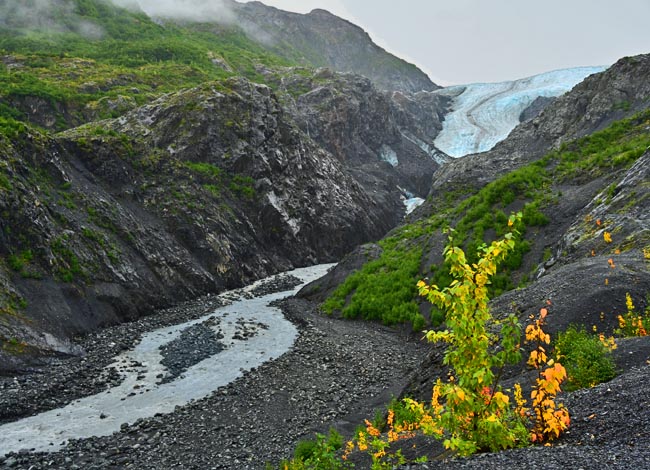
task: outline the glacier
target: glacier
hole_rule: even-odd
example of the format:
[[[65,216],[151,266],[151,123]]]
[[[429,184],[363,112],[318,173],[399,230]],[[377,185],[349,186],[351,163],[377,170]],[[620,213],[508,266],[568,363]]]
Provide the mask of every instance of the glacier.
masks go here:
[[[519,123],[519,115],[538,97],[555,97],[564,94],[589,75],[603,71],[606,67],[580,67],[553,71],[518,80],[495,83],[480,83],[465,85],[451,86],[434,92],[453,98],[451,112],[445,116],[442,129],[434,142],[435,146],[450,156],[457,158],[473,153],[483,152],[489,150],[506,137]]]

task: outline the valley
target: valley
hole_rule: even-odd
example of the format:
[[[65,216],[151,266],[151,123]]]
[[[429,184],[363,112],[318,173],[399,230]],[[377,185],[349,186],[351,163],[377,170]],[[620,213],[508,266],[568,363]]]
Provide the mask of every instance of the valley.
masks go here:
[[[109,388],[104,392],[75,400],[63,408],[58,408],[0,427],[3,437],[0,454],[18,451],[26,447],[42,452],[59,450],[68,440],[110,435],[119,431],[121,427],[155,415],[172,413],[175,408],[206,397],[219,388],[229,384],[242,374],[282,355],[291,348],[297,335],[295,327],[277,309],[267,308],[268,304],[297,292],[298,288],[260,296],[263,291],[281,289],[296,282],[304,284],[322,276],[330,266],[325,265],[291,271],[281,277],[259,281],[240,291],[227,291],[214,300],[225,305],[195,320],[148,332],[137,340],[137,346],[115,357],[102,373],[108,376],[116,373],[120,375],[119,386]],[[17,406],[6,402],[7,398],[3,396],[6,407]],[[195,355],[196,347],[203,353]],[[111,334],[114,343],[118,339]]]
[[[422,70],[383,49],[361,28],[320,8],[301,15],[255,3],[224,2],[201,20],[153,16],[103,0],[61,0],[40,4],[38,23],[14,0],[0,6],[0,343],[0,468],[198,468],[251,469],[372,468],[371,459],[403,458],[380,468],[499,468],[638,467],[649,459],[650,396],[645,383],[650,357],[650,210],[650,54],[622,57],[612,65],[559,70],[512,81],[439,87]],[[521,327],[518,354],[531,353],[522,328],[545,308],[550,364],[566,364],[571,385],[578,379],[566,352],[558,350],[559,338],[576,328],[600,359],[607,357],[614,372],[602,381],[593,370],[580,388],[557,395],[571,413],[571,424],[549,448],[531,444],[527,435],[467,457],[415,423],[382,452],[364,452],[365,439],[394,436],[393,415],[412,419],[400,399],[431,401],[433,384],[451,376],[445,356],[452,346],[423,340],[429,330],[445,337],[451,313],[419,296],[418,281],[447,293],[459,282],[443,252],[449,242],[462,249],[474,283],[488,244],[505,236],[510,248],[483,286],[490,302],[489,344],[493,348],[509,314]],[[480,403],[489,392],[514,406],[513,384],[521,382],[527,394],[535,382],[533,371],[522,361],[501,367],[493,384],[460,391]],[[327,454],[331,467],[317,459],[317,452]],[[534,413],[521,413],[521,421],[530,424]],[[511,418],[491,414],[489,423]]]

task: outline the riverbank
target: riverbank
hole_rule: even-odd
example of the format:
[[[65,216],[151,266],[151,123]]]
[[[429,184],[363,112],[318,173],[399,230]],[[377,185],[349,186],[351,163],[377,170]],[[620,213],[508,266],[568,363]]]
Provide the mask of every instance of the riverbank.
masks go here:
[[[176,408],[173,412],[139,420],[108,436],[74,440],[56,453],[18,452],[0,458],[0,467],[26,469],[174,469],[264,469],[266,462],[275,463],[290,456],[297,442],[334,427],[347,436],[394,395],[398,395],[412,372],[417,371],[423,376],[421,360],[431,348],[416,337],[367,322],[344,321],[323,316],[307,301],[291,298],[276,303],[299,330],[296,342],[289,352],[250,371],[207,397]],[[552,447],[531,447],[492,454],[481,454],[468,459],[436,460],[409,468],[420,470],[439,468],[495,468],[562,469],[567,467],[598,468],[643,468],[650,459],[650,391],[647,381],[650,340],[646,338],[632,338],[619,341],[615,359],[622,374],[610,382],[561,396],[573,416],[570,430]],[[74,378],[89,393],[95,385],[75,376],[92,377],[103,359],[98,354],[118,338],[127,349],[137,342],[136,330],[147,328],[139,323],[117,327],[131,333],[117,337],[107,331],[86,343],[98,345],[85,358],[69,361],[69,369],[63,360],[46,374],[20,379],[23,386],[32,385],[31,393],[13,401],[27,408],[42,406],[38,401],[42,396],[63,402],[66,393],[56,393],[61,387],[51,387],[49,380],[64,384],[66,377]],[[413,442],[403,441],[405,452],[415,443],[420,452],[430,449],[434,456],[441,452],[440,442],[419,437]],[[166,311],[142,321],[166,325],[183,316],[184,305],[178,310]],[[2,398],[7,403],[7,393],[17,381],[4,380]],[[214,306],[215,299],[202,299],[207,311]],[[425,364],[426,369],[436,368],[435,361]],[[362,458],[356,468],[366,468]]]
[[[283,311],[298,327],[299,335],[291,350],[279,358],[250,371],[208,397],[177,408],[170,414],[159,414],[122,427],[119,432],[108,436],[76,440],[54,453],[11,453],[0,459],[2,466],[14,468],[178,468],[261,469],[268,463],[290,456],[298,439],[313,437],[314,432],[326,432],[331,424],[344,433],[351,433],[356,426],[393,396],[399,394],[408,374],[417,368],[427,346],[409,336],[400,336],[388,328],[368,323],[342,321],[321,316],[309,303],[295,299],[282,302]],[[83,371],[87,377],[100,370],[101,358],[92,354],[95,359],[73,360],[74,365],[68,370],[64,360],[44,376],[22,380],[22,387],[32,387],[32,394],[13,401],[28,410],[37,409],[42,396],[56,402],[64,401],[52,383],[65,383],[65,379]],[[124,327],[132,334],[122,336],[123,346],[130,347],[129,340],[141,326]],[[68,398],[73,390],[90,392],[95,386],[83,389],[84,380],[79,380],[79,387],[67,387]],[[154,322],[168,323],[177,313],[168,312]],[[97,380],[96,387],[107,387],[111,380]],[[111,335],[93,340],[116,342]],[[5,391],[13,390],[11,381],[4,381]]]

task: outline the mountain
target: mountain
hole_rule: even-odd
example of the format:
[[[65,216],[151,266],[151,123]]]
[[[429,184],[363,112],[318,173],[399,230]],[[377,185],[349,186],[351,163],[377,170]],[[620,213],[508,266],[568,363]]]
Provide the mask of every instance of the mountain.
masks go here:
[[[281,56],[291,58],[316,67],[327,67],[337,71],[356,73],[369,78],[382,90],[410,92],[429,91],[439,88],[417,67],[389,53],[374,43],[368,34],[359,27],[322,9],[316,9],[305,15],[285,11],[267,6],[260,2],[250,2],[244,3],[230,2],[238,23],[252,36],[270,47],[272,51]]]
[[[571,92],[558,98],[536,117],[516,127],[506,139],[484,154],[474,154],[452,162],[436,175],[432,189],[434,195],[443,185],[450,184],[479,186],[494,179],[495,175],[542,157],[549,150],[557,149],[567,142],[605,128],[616,121],[633,115],[647,108],[647,98],[650,93],[650,87],[642,79],[647,73],[649,65],[647,55],[623,58],[602,73],[593,75],[577,85]]]
[[[455,227],[454,240],[466,249],[470,263],[476,262],[479,247],[504,231],[509,211],[522,211],[523,219],[515,250],[492,281],[491,292],[495,306],[519,312],[522,323],[548,299],[553,300],[554,322],[548,326],[553,331],[563,330],[570,322],[612,330],[617,326],[616,313],[625,311],[625,293],[630,293],[638,305],[646,305],[645,297],[650,288],[647,266],[648,235],[647,176],[650,141],[650,91],[646,78],[650,73],[650,55],[623,58],[603,72],[589,76],[569,92],[553,101],[536,117],[517,126],[508,137],[490,151],[451,160],[434,173],[432,188],[426,202],[401,226],[376,243],[360,247],[344,259],[329,275],[304,289],[301,295],[322,302],[326,311],[383,321],[388,324],[410,322],[419,330],[427,319],[435,325],[444,319],[418,298],[415,283],[423,277],[442,287],[452,281],[441,256],[448,237],[440,231],[445,226]],[[614,239],[611,243],[603,238],[606,231]]]
[[[264,76],[257,71],[261,68],[289,66],[328,67],[332,70],[366,75],[381,89],[416,91],[439,88],[415,67],[382,50],[358,27],[324,11],[315,11],[308,15],[293,14],[255,3],[222,2],[228,14],[206,17],[204,22],[151,18],[144,13],[117,7],[105,0],[63,0],[27,3],[10,0],[0,4],[0,48],[3,52],[0,69],[0,116],[29,121],[48,129],[60,130],[101,118],[114,117],[166,93],[198,85],[206,81],[241,75],[256,82],[264,82]]]
[[[449,87],[434,93],[443,94],[453,97],[450,111],[445,117],[442,130],[435,140],[435,146],[452,157],[460,157],[473,153],[484,152],[491,149],[498,142],[502,140],[522,121],[532,118],[541,112],[539,98],[553,98],[564,94],[589,75],[603,71],[606,67],[580,67],[549,72],[518,80],[496,83],[482,83]],[[536,111],[531,113],[529,108],[534,102]]]
[[[170,22],[112,6],[108,1],[61,1],[38,4],[39,14],[34,17],[18,2],[5,2],[0,30],[0,153],[0,287],[0,338],[4,344],[22,343],[21,354],[8,347],[0,350],[0,369],[11,370],[45,354],[78,354],[69,338],[112,323],[128,321],[189,298],[243,285],[261,277],[294,267],[336,260],[357,245],[378,238],[403,220],[406,198],[427,196],[432,175],[448,157],[433,147],[448,101],[445,97],[380,90],[371,79],[356,74],[299,66],[248,35],[238,24]],[[252,18],[267,7],[234,5]],[[342,22],[329,14],[327,22]]]

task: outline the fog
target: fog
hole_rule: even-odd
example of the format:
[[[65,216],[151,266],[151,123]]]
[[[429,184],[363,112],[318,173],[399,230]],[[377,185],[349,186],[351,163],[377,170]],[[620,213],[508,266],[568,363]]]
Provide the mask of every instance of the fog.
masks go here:
[[[74,5],[70,0],[7,0],[0,3],[0,26],[8,28],[20,30],[37,31],[45,33],[51,33],[72,32],[80,34],[90,39],[97,39],[103,36],[103,29],[94,23],[83,18],[76,13]],[[64,22],[60,18],[65,18]]]
[[[205,22],[233,22],[235,18],[231,7],[232,3],[226,0],[110,0],[115,4],[122,7],[141,10],[151,17],[166,18],[188,21]]]

